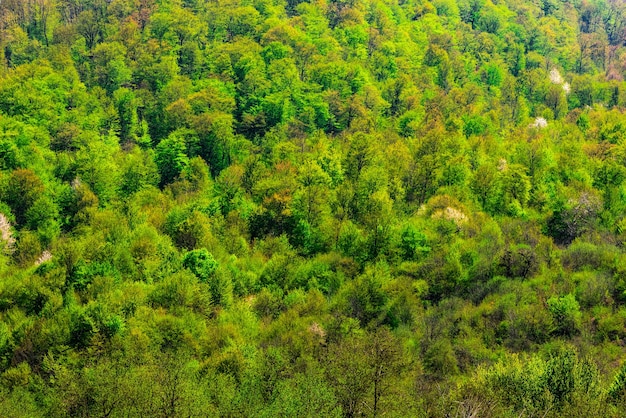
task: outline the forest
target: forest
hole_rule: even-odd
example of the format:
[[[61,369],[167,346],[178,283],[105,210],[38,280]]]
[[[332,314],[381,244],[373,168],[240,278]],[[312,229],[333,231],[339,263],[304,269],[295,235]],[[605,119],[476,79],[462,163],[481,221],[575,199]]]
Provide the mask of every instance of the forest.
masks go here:
[[[0,417],[623,417],[626,413],[626,4],[622,0],[0,0]]]

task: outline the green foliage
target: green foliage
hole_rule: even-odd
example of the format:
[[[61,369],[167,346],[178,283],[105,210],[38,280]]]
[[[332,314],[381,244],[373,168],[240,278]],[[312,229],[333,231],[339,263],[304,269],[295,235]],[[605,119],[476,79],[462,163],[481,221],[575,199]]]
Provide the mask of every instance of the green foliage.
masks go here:
[[[580,311],[579,305],[572,293],[561,297],[553,297],[547,300],[548,308],[553,318],[555,326],[554,332],[558,335],[571,336],[579,332],[581,319],[582,315]]]
[[[337,418],[341,416],[341,409],[337,406],[334,394],[323,379],[318,376],[310,376],[299,374],[290,379],[280,381],[276,390],[277,394],[273,403],[260,415],[265,416],[292,416],[311,417],[324,416]]]
[[[183,137],[175,133],[159,143],[156,148],[156,152],[155,161],[157,165],[161,179],[160,184],[165,185],[170,183],[176,179],[190,162],[186,153],[187,146]]]
[[[403,260],[413,260],[418,259],[423,255],[431,251],[431,248],[429,247],[426,235],[410,224],[402,230],[400,240],[400,248]]]
[[[92,51],[94,64],[93,73],[95,83],[104,89],[110,95],[131,79],[132,72],[126,65],[124,58],[126,54],[126,48],[121,43],[115,42],[105,42],[97,45]]]
[[[44,184],[40,179],[32,170],[26,169],[18,169],[11,172],[3,192],[3,200],[9,205],[18,224],[22,224],[26,222],[28,212],[38,199],[43,195],[45,188]]]
[[[194,250],[187,253],[183,258],[183,266],[191,270],[196,276],[200,282],[206,282],[213,277],[218,267],[218,264],[213,257],[205,248],[202,249]]]
[[[470,136],[477,135],[482,135],[486,133],[488,129],[488,124],[487,120],[483,117],[479,116],[472,116],[465,119],[463,127],[463,132],[468,139]]]
[[[108,417],[163,416],[524,416],[619,417],[626,408],[622,344],[626,334],[626,217],[626,142],[624,64],[626,11],[620,2],[498,1],[481,0],[220,2],[193,0],[7,0],[0,3],[0,416]]]
[[[435,376],[441,377],[453,375],[457,374],[459,372],[457,359],[453,350],[452,344],[446,338],[433,342],[424,355],[424,366],[428,372]]]
[[[379,267],[370,269],[347,286],[346,285],[345,301],[347,312],[353,317],[359,320],[364,327],[373,321],[380,323],[386,321],[388,296],[383,287],[385,279],[387,279],[385,271]]]
[[[623,401],[626,394],[626,368],[622,365],[615,376],[614,380],[611,384],[608,391],[608,396],[611,401]]]
[[[554,349],[547,359],[536,356],[526,359],[515,356],[497,364],[480,377],[491,389],[495,397],[502,400],[512,413],[523,411],[532,414],[573,414],[580,416],[587,414],[595,416],[610,413],[603,401],[603,395],[599,386],[599,373],[596,365],[589,358],[580,358],[575,351],[564,347]]]

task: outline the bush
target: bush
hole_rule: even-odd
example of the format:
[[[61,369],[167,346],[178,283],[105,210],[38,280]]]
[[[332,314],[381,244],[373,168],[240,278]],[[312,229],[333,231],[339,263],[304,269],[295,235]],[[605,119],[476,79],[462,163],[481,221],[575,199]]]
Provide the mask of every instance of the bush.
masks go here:
[[[520,244],[510,246],[502,256],[500,263],[502,274],[511,278],[528,278],[537,273],[539,266],[538,258],[533,248],[527,245]]]
[[[183,258],[183,265],[194,273],[200,282],[205,283],[212,277],[213,277],[218,267],[218,263],[208,251],[204,248],[200,249],[187,252]]]
[[[580,271],[584,269],[597,270],[607,269],[611,267],[616,253],[615,249],[607,246],[598,246],[594,244],[586,242],[576,241],[567,248],[563,253],[561,258],[563,267],[572,271]]]
[[[551,297],[547,302],[549,310],[553,318],[554,324],[553,334],[569,337],[575,335],[580,331],[581,319],[582,316],[579,305],[572,293],[561,297]]]
[[[458,361],[455,355],[451,342],[448,339],[442,338],[433,343],[425,352],[423,361],[425,369],[430,373],[440,378],[458,374],[459,370],[458,365]]]

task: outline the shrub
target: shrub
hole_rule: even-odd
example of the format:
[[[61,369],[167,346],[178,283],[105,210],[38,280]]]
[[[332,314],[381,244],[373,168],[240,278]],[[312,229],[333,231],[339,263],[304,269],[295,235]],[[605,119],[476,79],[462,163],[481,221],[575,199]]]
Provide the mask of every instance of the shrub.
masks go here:
[[[553,334],[570,337],[578,333],[580,329],[582,313],[581,314],[579,305],[572,293],[561,297],[553,297],[547,300],[548,308],[554,320],[554,327]]]

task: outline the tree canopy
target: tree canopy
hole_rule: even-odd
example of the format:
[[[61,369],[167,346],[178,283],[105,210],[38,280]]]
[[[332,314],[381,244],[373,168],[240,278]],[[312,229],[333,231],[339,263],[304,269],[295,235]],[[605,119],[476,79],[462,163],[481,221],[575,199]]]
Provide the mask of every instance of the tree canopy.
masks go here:
[[[4,0],[0,2],[0,415],[8,417],[358,416],[621,417],[626,409],[626,186],[626,6],[618,0],[329,0]]]

